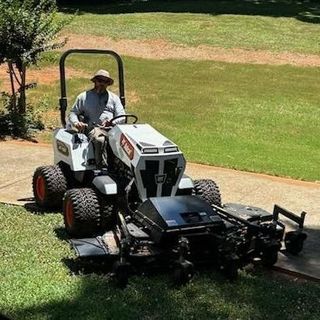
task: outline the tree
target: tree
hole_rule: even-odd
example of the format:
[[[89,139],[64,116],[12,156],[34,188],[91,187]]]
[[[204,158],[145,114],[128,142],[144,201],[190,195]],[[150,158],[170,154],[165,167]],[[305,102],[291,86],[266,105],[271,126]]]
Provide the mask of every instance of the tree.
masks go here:
[[[12,111],[21,115],[26,114],[26,91],[31,85],[26,84],[26,72],[29,65],[36,64],[39,59],[42,52],[62,47],[66,41],[55,42],[57,35],[65,25],[69,23],[70,19],[57,18],[57,9],[55,0],[0,0],[0,64],[7,63],[11,86],[11,97],[10,102]]]

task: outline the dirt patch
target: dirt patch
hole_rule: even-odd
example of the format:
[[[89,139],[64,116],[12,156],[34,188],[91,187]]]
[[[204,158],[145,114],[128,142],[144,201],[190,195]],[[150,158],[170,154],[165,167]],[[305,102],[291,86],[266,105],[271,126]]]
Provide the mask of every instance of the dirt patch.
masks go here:
[[[57,67],[44,67],[46,68],[27,70],[27,83],[36,83],[39,85],[44,85],[51,84],[59,80],[59,71]],[[1,87],[1,91],[10,91],[11,89],[7,68],[4,64],[0,68],[0,75]],[[66,68],[66,72],[69,77],[90,77],[82,71],[77,70],[70,68]]]
[[[127,90],[126,93],[126,98],[130,103],[130,105],[133,105],[139,103],[141,101],[140,97],[136,91],[132,90]]]
[[[68,34],[68,43],[62,50],[73,48],[90,48],[111,49],[123,55],[152,59],[177,59],[200,60],[208,60],[235,63],[265,64],[276,65],[282,65],[286,64],[298,66],[316,67],[320,67],[320,55],[303,54],[293,53],[275,53],[270,51],[256,50],[247,50],[235,48],[230,49],[201,45],[197,47],[190,47],[182,45],[177,45],[161,39],[153,40],[126,40],[122,39],[117,41],[107,37],[97,36],[83,37],[85,36],[74,34]]]
[[[122,55],[151,59],[177,59],[200,60],[208,60],[235,63],[282,65],[286,64],[298,66],[315,67],[320,67],[320,55],[310,55],[294,53],[276,53],[268,51],[256,50],[247,50],[236,48],[230,49],[201,45],[197,47],[188,47],[171,43],[162,39],[148,40],[128,40],[122,39],[117,41],[108,37],[96,36],[84,36],[76,34],[68,34],[63,36],[69,39],[66,46],[60,49],[64,51],[73,48],[93,48],[114,50]],[[59,72],[57,68],[50,67],[28,70],[27,77],[27,83],[50,84],[59,80]],[[1,91],[10,91],[10,84],[7,69],[5,65],[0,65],[0,71]],[[66,72],[69,77],[89,77],[90,75],[78,70],[71,68],[66,68]],[[131,95],[135,103],[140,101],[139,97],[133,92],[127,95]]]
[[[49,85],[60,79],[59,71],[57,67],[44,67],[46,68],[28,70],[27,75],[27,83],[36,83],[39,85]],[[2,65],[0,68],[0,75],[1,87],[0,91],[4,91],[11,92],[11,88],[8,74],[6,66]],[[92,75],[88,73],[68,67],[66,69],[66,73],[68,78],[75,77],[84,77],[90,79]],[[127,100],[132,104],[140,103],[140,98],[136,91],[131,91],[127,90],[126,95]],[[52,115],[51,116],[50,112],[43,117],[50,119]],[[88,81],[88,89],[90,86],[89,79]],[[53,117],[56,118],[56,113]]]

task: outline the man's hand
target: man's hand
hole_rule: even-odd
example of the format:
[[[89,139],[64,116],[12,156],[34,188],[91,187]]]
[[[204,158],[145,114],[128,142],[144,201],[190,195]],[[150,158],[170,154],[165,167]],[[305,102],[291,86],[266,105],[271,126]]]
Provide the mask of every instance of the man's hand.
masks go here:
[[[75,125],[75,126],[79,131],[83,131],[87,126],[87,124],[82,122],[77,122]]]
[[[111,122],[107,119],[103,121],[102,122],[102,126],[105,127],[110,127],[111,126]]]

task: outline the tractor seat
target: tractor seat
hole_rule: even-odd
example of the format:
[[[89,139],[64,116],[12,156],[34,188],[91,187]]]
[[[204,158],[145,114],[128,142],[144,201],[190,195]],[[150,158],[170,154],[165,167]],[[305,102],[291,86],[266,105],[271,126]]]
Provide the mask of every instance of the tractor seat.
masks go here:
[[[72,141],[77,144],[82,143],[88,143],[90,142],[88,137],[83,133],[79,133],[78,130],[71,128],[66,128],[64,131],[72,135],[73,137]]]
[[[72,134],[76,134],[79,132],[76,130],[71,128],[69,129],[65,129],[65,132]]]

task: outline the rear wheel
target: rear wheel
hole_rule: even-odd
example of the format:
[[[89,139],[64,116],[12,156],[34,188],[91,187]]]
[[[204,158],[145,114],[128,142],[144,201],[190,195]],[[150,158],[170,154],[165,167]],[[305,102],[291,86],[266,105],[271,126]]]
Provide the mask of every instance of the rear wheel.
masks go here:
[[[202,199],[209,203],[211,205],[215,205],[220,207],[222,206],[221,201],[221,196],[220,191],[218,186],[213,180],[209,179],[202,179],[200,180],[195,180],[194,183],[194,194],[198,196]]]
[[[67,182],[65,177],[61,169],[57,164],[52,166],[42,166],[37,168],[33,176],[33,189],[34,197],[36,202],[40,207],[47,208],[52,208],[61,206],[62,202],[63,196],[67,189]]]
[[[81,188],[79,189],[71,189],[66,192],[63,201],[63,207],[64,221],[66,230],[71,236],[78,237],[90,237],[94,235],[101,230],[101,220],[100,207],[97,194],[93,189],[87,188]]]

